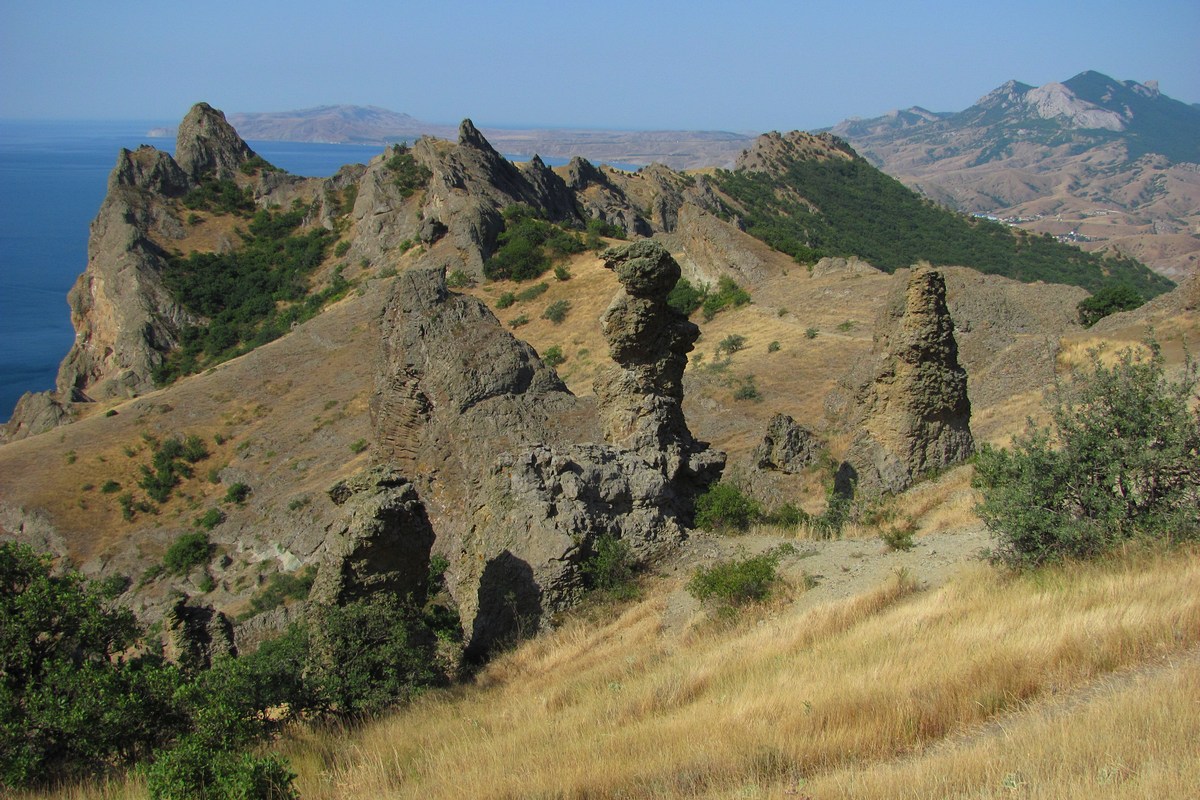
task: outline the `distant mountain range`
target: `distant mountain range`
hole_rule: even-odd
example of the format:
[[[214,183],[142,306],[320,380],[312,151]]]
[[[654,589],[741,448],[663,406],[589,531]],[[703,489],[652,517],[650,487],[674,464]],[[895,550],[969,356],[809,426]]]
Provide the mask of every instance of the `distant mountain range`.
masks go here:
[[[869,119],[848,119],[829,129],[875,165],[928,197],[960,211],[993,217],[1094,250],[1111,248],[1130,255],[1176,280],[1200,270],[1200,104],[1190,105],[1163,95],[1155,82],[1120,81],[1090,70],[1065,81],[1036,87],[1013,80],[1003,84],[961,112],[935,112],[916,106]],[[571,129],[482,129],[499,151],[515,155],[567,158],[579,155],[597,163],[639,166],[657,162],[675,169],[730,168],[755,139],[753,134],[712,131],[614,131]],[[411,141],[424,134],[452,140],[458,129],[375,107],[338,105],[284,112],[230,114],[229,120],[246,139],[367,144]],[[172,129],[156,129],[151,135],[173,136]]]
[[[580,155],[596,163],[617,163],[638,166],[659,162],[676,170],[713,166],[731,167],[739,154],[753,143],[755,135],[715,131],[623,131],[572,129],[504,129],[483,127],[482,131],[498,150],[509,154],[558,158],[569,158]],[[425,122],[408,115],[372,106],[330,105],[294,111],[243,113],[232,113],[227,117],[242,137],[252,140],[264,140],[383,145],[400,141],[412,141],[424,134],[450,140],[457,136],[457,126]],[[174,137],[174,128],[156,128],[149,133],[153,136]]]
[[[1200,108],[1162,95],[1155,82],[1120,81],[1090,70],[1064,82],[1035,87],[1011,80],[961,112],[939,113],[915,106],[870,119],[849,119],[829,129],[874,164],[927,196],[963,211],[993,216],[1094,249],[1113,248],[1130,255],[1177,279],[1200,269]]]

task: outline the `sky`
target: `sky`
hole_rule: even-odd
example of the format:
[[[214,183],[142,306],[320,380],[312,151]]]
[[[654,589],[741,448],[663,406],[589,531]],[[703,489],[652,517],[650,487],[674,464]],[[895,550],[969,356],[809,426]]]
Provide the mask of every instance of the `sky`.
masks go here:
[[[230,113],[292,110],[328,104],[375,105],[434,123],[454,124],[469,116],[478,126],[720,130],[744,133],[826,127],[850,117],[870,117],[916,104],[934,111],[960,111],[1010,78],[1037,86],[1092,69],[1121,80],[1159,80],[1161,92],[1188,103],[1200,102],[1200,1],[1053,2],[898,2],[777,0],[634,2],[399,0],[393,2],[209,0],[199,3],[68,0],[0,0],[0,118],[178,120],[199,100]]]

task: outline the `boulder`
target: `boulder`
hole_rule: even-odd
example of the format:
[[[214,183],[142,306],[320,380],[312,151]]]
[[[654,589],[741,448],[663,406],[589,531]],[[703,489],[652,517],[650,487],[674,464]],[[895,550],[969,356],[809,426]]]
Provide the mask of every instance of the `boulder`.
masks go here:
[[[824,446],[823,442],[809,429],[797,424],[792,417],[784,414],[776,414],[770,421],[762,442],[756,447],[751,456],[751,463],[758,469],[776,471],[786,474],[798,474],[817,461]]]

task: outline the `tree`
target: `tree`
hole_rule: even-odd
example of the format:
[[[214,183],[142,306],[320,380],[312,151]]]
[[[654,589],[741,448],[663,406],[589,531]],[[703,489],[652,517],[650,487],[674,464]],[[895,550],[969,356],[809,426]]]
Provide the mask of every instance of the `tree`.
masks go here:
[[[1143,536],[1175,540],[1200,534],[1200,412],[1188,408],[1197,384],[1197,365],[1188,358],[1182,378],[1167,380],[1159,344],[1150,340],[1148,356],[1124,350],[1111,368],[1102,364],[1099,351],[1092,351],[1087,369],[1073,375],[1067,384],[1056,387],[1049,430],[1029,427],[1010,450],[983,447],[976,462],[976,483],[983,493],[980,515],[999,539],[998,560],[1019,568],[1063,559],[1093,556],[1120,542]]]
[[[140,634],[130,611],[110,606],[110,597],[98,586],[88,584],[75,572],[53,575],[51,559],[22,544],[0,543],[0,786],[22,786],[40,783],[50,778],[67,779],[126,764],[147,756],[165,735],[170,735],[183,721],[170,700],[178,681],[178,671],[152,658],[124,655]]]
[[[1116,312],[1132,310],[1142,305],[1146,301],[1139,292],[1127,283],[1121,283],[1102,288],[1076,305],[1080,323],[1086,327],[1090,327],[1104,317]]]

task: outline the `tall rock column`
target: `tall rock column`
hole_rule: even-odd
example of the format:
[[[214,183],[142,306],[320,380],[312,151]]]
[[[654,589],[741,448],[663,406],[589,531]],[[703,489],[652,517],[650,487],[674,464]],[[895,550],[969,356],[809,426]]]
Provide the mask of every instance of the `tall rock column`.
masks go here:
[[[602,254],[606,268],[615,271],[622,287],[601,319],[614,364],[599,372],[594,385],[607,442],[634,451],[661,470],[668,480],[693,477],[705,484],[716,478],[724,464],[724,456],[693,440],[682,413],[683,377],[688,355],[699,335],[699,328],[667,303],[668,294],[681,277],[680,267],[661,244],[649,239],[611,248]]]
[[[912,273],[902,301],[891,303],[875,342],[874,376],[860,396],[861,426],[845,459],[857,474],[858,485],[863,490],[897,492],[909,487],[921,474],[953,464],[970,456],[975,448],[970,428],[970,404],[967,392],[967,374],[959,363],[953,323],[946,304],[945,282],[940,271],[919,268]]]

